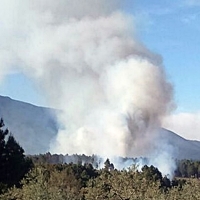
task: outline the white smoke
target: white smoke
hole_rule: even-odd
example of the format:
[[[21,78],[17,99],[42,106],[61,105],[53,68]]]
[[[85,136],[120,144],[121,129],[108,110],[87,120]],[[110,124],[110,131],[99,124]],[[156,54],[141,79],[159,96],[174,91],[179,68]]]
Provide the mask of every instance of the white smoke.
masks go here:
[[[96,154],[104,156],[149,156],[155,148],[155,143],[162,119],[171,110],[172,89],[166,77],[160,56],[156,55],[148,50],[138,39],[134,26],[134,18],[121,12],[116,1],[96,0],[61,0],[57,1],[49,0],[38,1],[4,0],[0,2],[0,20],[1,32],[0,63],[2,71],[9,68],[17,68],[35,81],[38,86],[44,93],[51,106],[63,110],[58,115],[62,128],[50,145],[50,151],[54,153],[73,154],[73,153]]]

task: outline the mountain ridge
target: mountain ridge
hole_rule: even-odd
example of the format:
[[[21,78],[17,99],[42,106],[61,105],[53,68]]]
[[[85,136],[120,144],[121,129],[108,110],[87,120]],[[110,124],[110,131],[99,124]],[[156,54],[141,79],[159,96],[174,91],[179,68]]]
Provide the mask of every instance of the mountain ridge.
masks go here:
[[[5,125],[24,149],[26,154],[40,154],[45,153],[49,151],[49,145],[52,139],[55,138],[58,131],[58,125],[56,117],[57,110],[50,108],[46,107],[38,106],[25,102],[13,99],[7,96],[0,96],[0,117],[3,118]],[[162,129],[162,134],[159,134],[160,141],[165,145],[171,146],[174,150],[174,157],[178,159],[187,159],[200,160],[200,141],[194,140],[188,140],[171,131],[166,129]]]
[[[48,150],[50,141],[56,135],[58,128],[56,120],[56,116],[55,114],[56,110],[49,108],[36,106],[32,104],[16,100],[9,97],[0,96],[0,117],[3,118],[5,126],[13,134],[16,139],[25,150],[26,154],[35,154],[44,153]]]

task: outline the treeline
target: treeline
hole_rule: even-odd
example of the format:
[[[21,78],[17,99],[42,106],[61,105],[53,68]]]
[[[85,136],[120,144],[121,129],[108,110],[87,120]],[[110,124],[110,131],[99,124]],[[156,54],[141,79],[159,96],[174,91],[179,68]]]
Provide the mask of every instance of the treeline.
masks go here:
[[[199,174],[199,162],[185,160],[181,161],[177,161],[177,169],[175,173],[182,177],[198,177],[189,179],[177,178],[170,181],[167,177],[163,177],[161,173],[156,167],[144,165],[139,172],[137,168],[137,164],[133,164],[129,169],[117,170],[108,158],[104,163],[104,165],[100,170],[99,166],[102,161],[98,156],[74,155],[52,155],[49,153],[43,155],[25,156],[23,148],[18,144],[12,135],[4,126],[3,120],[0,120],[0,199],[5,200],[25,200],[29,199],[56,200],[91,200],[95,199],[100,200],[113,200],[156,199],[160,200],[165,199],[200,199],[200,193],[199,189],[200,185]],[[121,162],[128,162],[131,158],[121,158]],[[137,163],[142,158],[136,158],[131,161]],[[144,158],[143,161],[148,163],[148,159]]]
[[[74,154],[72,155],[52,154],[48,152],[49,153],[36,155],[31,155],[27,156],[34,162],[32,163],[39,164],[58,164],[71,163],[84,165],[85,163],[89,163],[93,165],[95,169],[96,168],[99,168],[101,164],[103,161],[104,160],[96,155],[88,156],[87,156],[83,154],[82,155]]]
[[[94,168],[99,169],[103,162],[103,159],[96,155],[88,156],[84,155],[84,154],[80,155],[76,154],[70,155],[55,154],[47,153],[46,154],[34,155],[29,156],[30,159],[36,164],[54,164],[71,163],[80,164],[84,165],[84,163],[88,163],[92,164]],[[176,177],[193,178],[199,178],[200,176],[200,161],[186,160],[175,160],[177,168],[174,172],[174,176]],[[121,163],[123,166],[123,163],[127,163],[138,166],[137,165],[138,163],[142,163],[148,165],[149,165],[150,162],[149,162],[148,158],[142,158],[144,157],[136,158],[119,157],[118,159]]]
[[[11,188],[5,193],[0,196],[0,199],[5,200],[25,200],[29,199],[56,200],[92,200],[96,199],[101,200],[107,199],[114,200],[151,199],[149,198],[158,199],[162,199],[171,198],[174,192],[181,197],[187,184],[183,181],[177,180],[170,181],[167,177],[163,177],[159,170],[153,166],[144,166],[140,172],[135,169],[134,167],[128,170],[110,170],[111,163],[107,160],[103,169],[99,170],[93,168],[92,164],[86,164],[82,165],[70,163],[71,164],[57,164],[35,165],[21,182],[21,186],[17,188],[15,187]],[[192,182],[189,184],[197,184]]]
[[[175,172],[175,176],[178,177],[195,178],[200,178],[200,161],[186,160],[179,160],[181,161],[176,161],[177,170],[176,168]]]

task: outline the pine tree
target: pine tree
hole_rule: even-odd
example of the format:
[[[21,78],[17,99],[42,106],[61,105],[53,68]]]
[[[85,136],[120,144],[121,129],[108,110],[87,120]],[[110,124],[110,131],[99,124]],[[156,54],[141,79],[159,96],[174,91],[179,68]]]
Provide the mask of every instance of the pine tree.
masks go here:
[[[5,173],[6,175],[6,136],[7,136],[9,132],[6,128],[6,130],[3,130],[4,124],[3,119],[1,119],[0,122],[0,182],[5,182],[6,178]]]
[[[9,131],[8,129],[4,129],[4,123],[2,118],[0,121],[0,194],[5,187],[5,186],[10,187],[14,185],[19,186],[20,181],[23,177],[29,170],[31,168],[32,164],[31,160],[25,157],[23,148],[17,143],[15,139]]]

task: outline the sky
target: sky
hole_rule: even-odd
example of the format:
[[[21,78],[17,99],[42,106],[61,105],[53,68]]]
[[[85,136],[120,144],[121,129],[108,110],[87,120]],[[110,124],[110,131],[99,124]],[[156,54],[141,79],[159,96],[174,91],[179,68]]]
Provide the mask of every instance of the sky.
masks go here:
[[[184,137],[191,139],[196,139],[200,140],[200,80],[200,26],[200,0],[176,0],[178,1],[164,0],[160,1],[156,0],[124,0],[121,9],[126,13],[134,16],[134,25],[136,22],[137,37],[152,51],[162,56],[164,67],[168,77],[174,88],[174,99],[176,106],[170,118],[166,118],[164,125],[165,127],[177,132]],[[28,78],[21,72],[14,71],[7,74],[2,81],[0,87],[0,94],[4,96],[8,96],[12,98],[37,105],[47,106],[46,102],[40,90],[32,81],[29,76]]]
[[[200,83],[200,55],[199,57],[200,49],[200,26],[200,1],[160,1],[153,0],[149,1],[141,0],[129,7],[128,11],[136,14],[136,17],[139,18],[138,22],[139,36],[146,46],[162,56],[164,65],[167,73],[174,87],[175,95],[175,99],[177,106],[177,112],[195,112],[200,110],[200,93],[199,89]],[[132,2],[130,1],[126,3]]]

